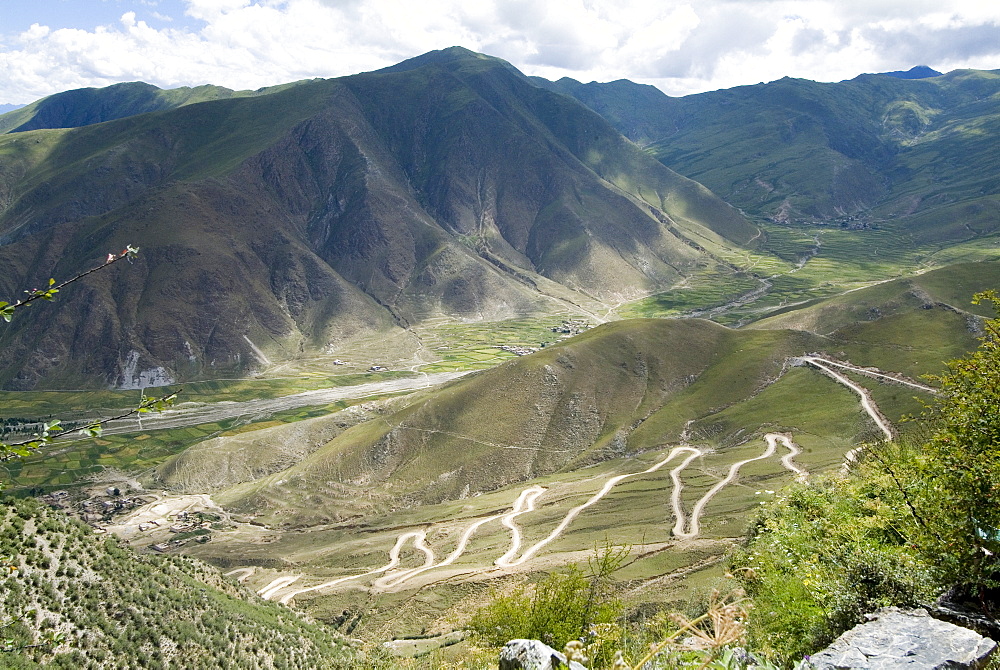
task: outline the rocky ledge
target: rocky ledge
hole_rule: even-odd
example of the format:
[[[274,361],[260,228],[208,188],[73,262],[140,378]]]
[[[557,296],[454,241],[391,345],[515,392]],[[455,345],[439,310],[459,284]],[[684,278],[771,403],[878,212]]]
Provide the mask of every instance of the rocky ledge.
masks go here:
[[[842,635],[828,648],[812,656],[810,661],[817,670],[881,669],[938,670],[978,669],[984,667],[996,649],[998,643],[971,630],[933,618],[923,609],[906,610],[890,607],[869,615],[870,621],[856,626]]]

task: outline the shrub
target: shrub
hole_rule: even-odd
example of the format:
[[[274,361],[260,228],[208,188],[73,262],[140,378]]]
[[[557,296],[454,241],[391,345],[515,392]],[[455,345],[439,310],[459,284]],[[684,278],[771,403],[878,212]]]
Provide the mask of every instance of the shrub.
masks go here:
[[[622,606],[611,594],[610,576],[628,556],[628,549],[608,546],[589,562],[587,573],[579,565],[571,565],[561,572],[551,573],[532,586],[522,586],[509,595],[496,597],[487,605],[476,612],[468,627],[483,641],[494,646],[501,646],[509,640],[519,638],[538,639],[560,650],[571,640],[586,639],[593,636],[592,628],[614,623],[622,613]]]
[[[910,487],[911,495],[908,501],[913,509],[920,548],[929,561],[936,562],[947,580],[978,596],[981,601],[986,590],[1000,587],[1000,479],[1000,317],[986,321],[980,347],[968,357],[949,362],[947,372],[935,378],[941,388],[938,402],[925,413],[925,417],[935,421],[936,429],[918,457],[918,485]],[[996,311],[1000,304],[1000,296],[991,291],[975,295],[974,302],[991,301]]]
[[[913,605],[934,595],[940,588],[940,583],[901,530],[913,525],[905,506],[899,502],[899,494],[885,477],[869,470],[862,476],[820,479],[814,483],[793,485],[783,496],[764,506],[748,535],[746,545],[731,557],[731,571],[743,584],[754,603],[749,615],[751,646],[773,660],[786,663],[822,647],[846,629],[863,620],[863,614],[888,605]]]

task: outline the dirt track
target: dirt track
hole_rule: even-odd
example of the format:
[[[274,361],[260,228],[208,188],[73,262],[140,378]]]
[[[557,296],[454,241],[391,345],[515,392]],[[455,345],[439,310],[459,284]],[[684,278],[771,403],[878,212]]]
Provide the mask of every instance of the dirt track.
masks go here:
[[[515,520],[518,516],[534,511],[536,502],[545,492],[544,488],[536,485],[521,491],[509,512],[489,516],[473,522],[461,534],[454,550],[441,561],[436,562],[433,550],[426,545],[426,530],[411,531],[400,535],[389,553],[389,561],[383,566],[354,575],[345,576],[306,588],[294,589],[283,594],[278,601],[285,605],[298,595],[328,588],[347,582],[378,574],[389,573],[399,565],[401,549],[412,539],[415,547],[426,556],[422,566],[383,576],[371,584],[374,589],[395,589],[425,572],[450,565],[463,555],[472,536],[483,526],[498,519],[510,532],[510,548],[493,563],[497,568],[514,568],[530,560],[565,531],[579,514],[605,497],[619,483],[628,478],[655,473],[681,453],[689,454],[670,474],[673,485],[671,505],[676,522],[672,533],[680,539],[692,539],[700,533],[700,519],[707,505],[715,495],[737,478],[740,468],[745,464],[773,456],[779,442],[791,452],[781,459],[781,464],[801,478],[807,475],[806,471],[794,464],[792,460],[799,452],[798,447],[785,435],[772,433],[764,436],[767,446],[763,454],[732,465],[727,476],[710,489],[696,504],[692,510],[688,530],[680,495],[683,487],[679,474],[695,459],[707,453],[689,446],[673,447],[665,458],[643,471],[613,476],[606,481],[600,490],[582,504],[571,509],[551,533],[517,557],[522,542],[520,529]],[[278,577],[257,593],[269,600],[300,577]]]
[[[571,509],[550,534],[518,555],[522,542],[522,535],[516,520],[518,516],[534,511],[536,503],[546,490],[538,485],[522,490],[509,512],[489,516],[471,523],[462,533],[454,550],[440,562],[435,562],[434,550],[426,545],[426,530],[411,531],[400,535],[389,553],[389,561],[385,565],[359,574],[346,576],[307,588],[288,591],[279,600],[285,605],[298,595],[373,575],[387,573],[372,584],[375,589],[395,589],[425,572],[450,565],[463,554],[471,538],[482,526],[498,519],[510,531],[510,548],[494,562],[495,568],[515,568],[534,558],[543,548],[562,535],[578,515],[604,498],[620,482],[629,478],[655,473],[684,452],[688,456],[669,473],[672,481],[671,507],[675,520],[671,533],[678,539],[690,540],[700,535],[700,520],[708,504],[722,490],[735,481],[744,465],[772,457],[780,444],[789,451],[780,460],[783,467],[795,474],[797,479],[804,480],[809,474],[793,461],[801,451],[788,435],[769,433],[763,436],[767,446],[762,454],[732,464],[725,478],[719,481],[695,503],[687,520],[681,500],[683,485],[681,474],[693,460],[704,456],[707,452],[688,446],[674,447],[662,460],[643,471],[613,476],[584,503]],[[892,426],[879,410],[867,389],[856,384],[835,369],[847,370],[934,393],[934,389],[906,379],[846,363],[813,356],[802,356],[798,360],[813,366],[859,395],[862,407],[889,440],[894,436]],[[411,538],[415,548],[425,555],[423,566],[392,573],[399,564],[401,550]],[[277,578],[259,592],[264,598],[272,598],[300,577],[295,576]],[[492,569],[483,567],[480,572]]]

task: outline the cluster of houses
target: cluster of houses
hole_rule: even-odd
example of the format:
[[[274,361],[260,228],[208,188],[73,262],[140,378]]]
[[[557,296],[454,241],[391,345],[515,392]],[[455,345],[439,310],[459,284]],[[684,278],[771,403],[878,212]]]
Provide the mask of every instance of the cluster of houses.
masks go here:
[[[592,327],[586,320],[566,320],[557,326],[553,326],[550,330],[555,333],[563,334],[565,336],[570,336],[575,335],[590,329]]]
[[[208,542],[211,538],[209,531],[212,521],[217,519],[199,512],[191,513],[185,511],[167,513],[167,519],[171,524],[168,529],[170,533],[186,534],[186,536],[154,544],[149,548],[162,553],[180,547],[192,541],[200,543]],[[140,524],[139,530],[143,531],[144,524]],[[192,534],[198,531],[205,531],[199,534]]]
[[[123,495],[122,491],[116,487],[108,487],[102,495],[79,501],[75,500],[68,491],[60,490],[41,496],[40,499],[54,508],[70,512],[86,523],[98,529],[97,524],[111,521],[114,517],[125,513],[137,507],[155,501],[151,497]]]
[[[502,345],[495,345],[500,349],[519,356],[524,356],[539,350],[536,348],[504,344]]]
[[[565,320],[559,325],[549,328],[553,333],[557,333],[561,335],[563,339],[580,333],[590,329],[592,327],[587,321],[581,320]],[[531,354],[539,350],[538,348],[517,345],[503,344],[495,346],[504,351],[520,356]],[[543,349],[548,343],[544,342],[540,344]]]
[[[65,490],[60,490],[40,496],[40,500],[55,508],[77,517],[89,525],[98,533],[108,532],[102,525],[113,522],[114,518],[139,507],[156,501],[156,497],[132,495],[116,487],[109,487],[102,492],[84,499]],[[165,552],[193,541],[201,543],[208,542],[211,538],[210,528],[213,521],[219,521],[218,517],[200,512],[175,511],[168,513],[165,519],[143,521],[137,525],[137,530],[141,533],[163,529],[179,535],[177,538],[152,545],[151,549],[160,552]]]

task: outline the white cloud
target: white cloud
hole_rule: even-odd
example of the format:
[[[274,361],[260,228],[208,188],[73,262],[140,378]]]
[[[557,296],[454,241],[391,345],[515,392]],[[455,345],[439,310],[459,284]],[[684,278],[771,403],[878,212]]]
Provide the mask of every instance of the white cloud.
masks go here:
[[[643,0],[423,0],[183,0],[185,27],[178,27],[155,12],[126,12],[117,24],[53,30],[40,23],[0,41],[0,102],[26,102],[69,88],[107,85],[118,81],[141,80],[165,87],[214,83],[234,88],[255,88],[303,78],[339,76],[386,66],[430,50],[459,45],[505,58],[528,74],[604,81],[623,78],[657,85],[672,95],[775,79],[785,75],[835,81],[864,72],[904,69],[920,63],[941,69],[960,67],[1000,68],[1000,4],[978,0],[674,0],[653,3]],[[154,28],[141,19],[145,17],[167,25]]]

